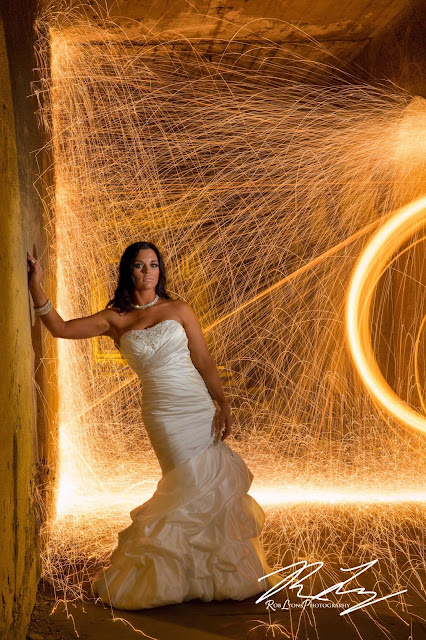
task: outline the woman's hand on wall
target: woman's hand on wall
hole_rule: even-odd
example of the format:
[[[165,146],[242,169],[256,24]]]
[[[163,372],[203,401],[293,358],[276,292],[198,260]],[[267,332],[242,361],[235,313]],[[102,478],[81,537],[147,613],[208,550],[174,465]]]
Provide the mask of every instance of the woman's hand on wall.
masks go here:
[[[28,281],[29,289],[37,288],[41,286],[42,274],[42,268],[38,260],[36,260],[27,250],[27,263],[29,268],[28,275]]]

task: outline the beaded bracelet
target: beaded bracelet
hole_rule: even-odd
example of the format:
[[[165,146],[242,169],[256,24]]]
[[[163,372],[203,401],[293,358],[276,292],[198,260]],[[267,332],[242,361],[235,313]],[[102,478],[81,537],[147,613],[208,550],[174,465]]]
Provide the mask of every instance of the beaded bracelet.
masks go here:
[[[50,299],[47,299],[46,303],[40,307],[34,307],[34,310],[37,315],[43,315],[47,313],[52,309],[52,305]]]

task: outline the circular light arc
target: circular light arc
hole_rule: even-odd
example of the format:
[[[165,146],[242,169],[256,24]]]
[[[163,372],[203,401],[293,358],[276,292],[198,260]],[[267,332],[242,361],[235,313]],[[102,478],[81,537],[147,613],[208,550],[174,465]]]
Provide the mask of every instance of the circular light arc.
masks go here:
[[[426,417],[405,403],[390,387],[380,370],[373,351],[370,332],[370,309],[374,293],[383,270],[393,255],[406,240],[426,224],[426,196],[425,196],[399,209],[372,237],[358,260],[350,280],[345,309],[345,323],[348,346],[355,366],[361,378],[371,395],[387,413],[401,423],[423,433],[426,433]]]

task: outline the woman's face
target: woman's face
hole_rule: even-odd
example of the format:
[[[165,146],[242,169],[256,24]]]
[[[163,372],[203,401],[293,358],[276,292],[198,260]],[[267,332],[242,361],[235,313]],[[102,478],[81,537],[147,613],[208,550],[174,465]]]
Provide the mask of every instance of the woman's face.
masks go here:
[[[159,262],[155,252],[151,249],[141,249],[133,261],[132,268],[132,274],[135,279],[135,285],[136,289],[141,290],[155,289],[155,287],[159,279]]]

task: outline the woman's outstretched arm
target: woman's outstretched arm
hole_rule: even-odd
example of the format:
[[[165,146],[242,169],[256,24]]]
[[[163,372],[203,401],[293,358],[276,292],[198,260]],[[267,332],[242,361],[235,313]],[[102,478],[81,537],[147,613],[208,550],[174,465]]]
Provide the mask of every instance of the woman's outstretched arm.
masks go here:
[[[60,338],[78,339],[94,337],[105,334],[110,328],[111,309],[105,309],[88,317],[78,318],[66,321],[60,316],[56,310],[52,307],[48,312],[40,316],[42,321],[53,337]],[[28,282],[29,288],[35,308],[39,308],[45,305],[48,300],[42,286],[42,269],[40,263],[32,255],[27,252],[27,260],[29,268]]]

